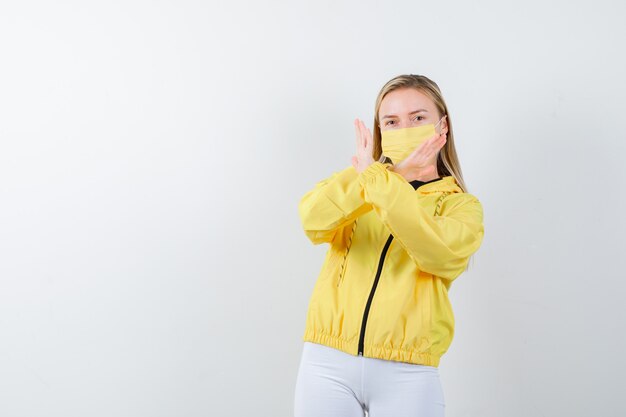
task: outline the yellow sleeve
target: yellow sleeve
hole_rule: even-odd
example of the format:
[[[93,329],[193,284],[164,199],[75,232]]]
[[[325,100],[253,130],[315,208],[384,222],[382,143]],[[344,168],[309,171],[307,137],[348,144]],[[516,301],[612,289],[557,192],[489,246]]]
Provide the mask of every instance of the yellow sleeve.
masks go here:
[[[358,180],[358,173],[354,167],[350,166],[317,183],[312,190],[308,191],[299,201],[298,210],[304,232],[309,239],[316,245],[326,242],[331,242],[335,234],[340,228],[352,224],[356,218],[372,209],[372,206],[364,201],[361,192],[361,186]]]
[[[465,193],[452,194],[447,198],[449,207],[443,210],[440,216],[436,216],[420,204],[420,199],[424,198],[417,193],[409,182],[400,175],[389,170],[379,162],[375,162],[360,173],[358,180],[362,186],[363,199],[372,205],[377,215],[416,263],[419,269],[448,280],[453,280],[463,272],[471,256],[480,247],[484,234],[482,205],[475,196]]]

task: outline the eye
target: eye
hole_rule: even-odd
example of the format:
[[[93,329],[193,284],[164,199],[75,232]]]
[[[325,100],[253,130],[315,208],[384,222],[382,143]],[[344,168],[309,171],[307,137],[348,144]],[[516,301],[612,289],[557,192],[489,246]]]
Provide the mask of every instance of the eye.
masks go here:
[[[385,124],[385,126],[390,125],[388,124],[394,121],[392,119],[391,121],[387,121]]]
[[[419,115],[418,114],[415,118],[415,120],[423,120],[424,118],[423,116]]]

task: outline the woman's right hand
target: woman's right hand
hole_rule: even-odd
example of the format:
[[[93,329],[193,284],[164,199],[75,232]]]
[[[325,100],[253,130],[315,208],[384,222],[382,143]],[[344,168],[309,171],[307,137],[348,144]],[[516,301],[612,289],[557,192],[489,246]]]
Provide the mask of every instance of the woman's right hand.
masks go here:
[[[360,173],[368,167],[374,162],[373,155],[373,140],[371,132],[360,119],[356,118],[354,121],[356,137],[356,146],[357,150],[356,155],[352,157],[351,161],[357,172]]]

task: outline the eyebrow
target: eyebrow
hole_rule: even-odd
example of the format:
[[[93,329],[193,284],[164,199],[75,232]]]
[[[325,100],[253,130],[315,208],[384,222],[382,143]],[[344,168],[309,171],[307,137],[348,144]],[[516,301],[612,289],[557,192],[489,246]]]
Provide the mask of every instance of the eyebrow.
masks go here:
[[[420,109],[410,112],[409,115],[410,115],[421,112],[429,112],[425,109]],[[397,115],[384,115],[381,120],[387,118],[397,117],[395,116]]]

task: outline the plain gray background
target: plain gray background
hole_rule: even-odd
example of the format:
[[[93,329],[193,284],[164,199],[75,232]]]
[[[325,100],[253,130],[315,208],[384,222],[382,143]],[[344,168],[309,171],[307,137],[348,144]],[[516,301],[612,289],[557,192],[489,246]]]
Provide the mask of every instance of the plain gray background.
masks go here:
[[[403,73],[425,74],[438,83],[448,104],[465,181],[484,206],[485,239],[467,271],[456,280],[450,293],[456,319],[456,334],[440,366],[448,417],[623,416],[624,360],[624,215],[625,9],[622,1],[316,2],[84,1],[0,2],[0,415],[4,417],[41,416],[290,416],[307,306],[327,245],[312,246],[302,231],[297,213],[298,199],[318,181],[348,166],[355,149],[353,118],[362,118],[371,129],[375,96],[386,80]]]

